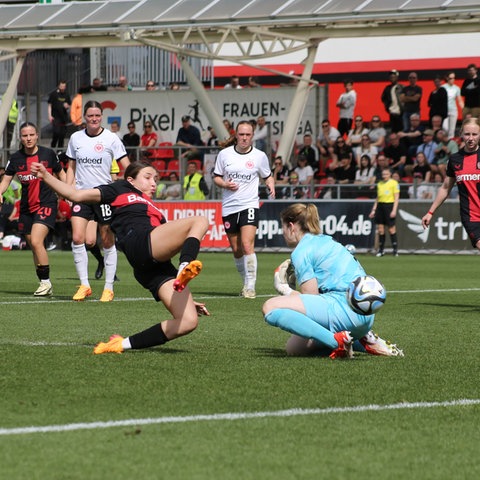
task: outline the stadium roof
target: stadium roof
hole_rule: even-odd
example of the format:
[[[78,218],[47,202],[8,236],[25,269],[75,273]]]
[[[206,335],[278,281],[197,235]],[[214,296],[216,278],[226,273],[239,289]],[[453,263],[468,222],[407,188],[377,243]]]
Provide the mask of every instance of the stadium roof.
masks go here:
[[[224,58],[232,61],[275,56],[306,48],[328,38],[471,32],[479,32],[480,6],[478,0],[107,0],[103,1],[78,1],[55,4],[0,4],[0,50],[12,52],[26,50],[82,47],[123,46],[149,44],[169,51],[208,58]],[[204,52],[189,50],[189,44],[205,44]],[[226,43],[238,45],[233,49],[223,50]]]

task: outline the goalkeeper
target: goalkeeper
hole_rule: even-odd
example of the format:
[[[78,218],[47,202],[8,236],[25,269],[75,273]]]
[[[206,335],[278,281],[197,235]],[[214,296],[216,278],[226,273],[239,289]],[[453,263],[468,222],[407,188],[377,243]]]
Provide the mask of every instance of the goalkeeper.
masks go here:
[[[348,250],[329,236],[321,233],[320,221],[316,205],[296,203],[290,206],[281,213],[283,233],[287,245],[294,248],[290,258],[296,274],[289,268],[290,260],[283,262],[275,272],[274,281],[275,287],[280,296],[268,299],[262,307],[266,322],[294,334],[287,342],[286,350],[289,355],[306,355],[316,353],[329,353],[331,358],[351,358],[353,354],[353,341],[359,340],[358,348],[375,355],[402,356],[403,352],[395,346],[381,339],[371,331],[375,315],[360,315],[354,312],[347,303],[346,292],[348,285],[357,277],[366,275],[364,269]],[[295,290],[295,274],[300,286],[300,293]]]

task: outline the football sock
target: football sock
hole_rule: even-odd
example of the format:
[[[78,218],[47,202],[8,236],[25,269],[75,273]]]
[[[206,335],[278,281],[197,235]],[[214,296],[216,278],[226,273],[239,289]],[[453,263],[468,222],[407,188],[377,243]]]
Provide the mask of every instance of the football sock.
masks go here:
[[[87,250],[90,251],[98,262],[103,263],[104,260],[100,250],[99,246],[95,244],[93,247],[88,247]]]
[[[197,258],[199,252],[200,246],[200,240],[194,237],[188,237],[185,241],[182,247],[179,258],[180,264],[185,263],[189,263]]]
[[[113,290],[113,286],[117,265],[117,260],[118,254],[115,245],[107,249],[105,247],[103,250],[104,255],[105,273],[105,289]]]
[[[379,250],[382,251],[384,250],[385,243],[385,239],[386,237],[384,233],[383,235],[379,235]]]
[[[161,345],[167,342],[168,340],[163,331],[161,324],[159,323],[143,331],[128,337],[130,341],[131,347],[133,349],[141,349]]]
[[[266,322],[273,326],[278,327],[286,331],[309,339],[311,338],[332,349],[338,348],[338,345],[333,333],[305,315],[299,312],[289,309],[274,309],[265,315]]]
[[[243,282],[245,283],[245,263],[243,255],[242,257],[238,258],[234,258],[235,263],[237,270],[240,274]]]
[[[244,256],[245,262],[245,284],[247,289],[255,289],[256,280],[257,272],[257,258],[255,253],[247,255]]]
[[[390,235],[392,244],[393,251],[396,252],[398,248],[398,244],[397,235],[396,233]]]
[[[84,244],[77,245],[72,243],[72,251],[74,259],[75,266],[81,285],[90,286],[88,278],[88,256],[86,248]]]
[[[36,272],[37,276],[40,281],[49,281],[49,274],[50,268],[49,270],[49,265],[37,265],[36,268]]]

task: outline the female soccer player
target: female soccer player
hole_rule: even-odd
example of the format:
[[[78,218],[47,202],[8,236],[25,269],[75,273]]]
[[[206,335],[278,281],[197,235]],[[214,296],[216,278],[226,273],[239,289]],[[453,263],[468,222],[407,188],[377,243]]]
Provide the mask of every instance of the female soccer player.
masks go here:
[[[142,162],[134,162],[126,168],[123,180],[89,189],[78,190],[54,178],[41,163],[32,164],[32,172],[62,196],[74,202],[83,203],[110,204],[112,212],[111,228],[116,234],[118,243],[133,268],[135,277],[139,283],[151,292],[156,301],[162,301],[173,317],[132,336],[125,338],[114,334],[107,343],[98,343],[94,350],[95,354],[110,353],[121,353],[125,350],[153,347],[187,334],[194,330],[198,323],[198,313],[209,314],[204,305],[195,303],[186,284],[200,273],[202,266],[201,262],[196,260],[200,246],[200,242],[208,228],[208,219],[202,216],[180,219],[167,223],[161,212],[151,199],[155,192],[157,172],[150,164]],[[178,272],[171,262],[171,258],[180,252],[180,266]]]
[[[320,220],[316,205],[296,203],[286,208],[281,214],[283,233],[287,245],[294,248],[291,259],[300,288],[299,293],[288,285],[284,275],[275,274],[275,286],[281,296],[268,299],[263,306],[263,313],[267,323],[294,334],[287,343],[287,353],[291,355],[306,355],[328,350],[331,358],[351,358],[353,354],[353,340],[359,340],[367,353],[390,356],[404,355],[396,346],[384,341],[370,331],[374,321],[374,315],[360,315],[354,312],[347,303],[346,292],[348,286],[355,278],[366,275],[364,269],[345,247],[335,241],[332,237],[321,234]]]
[[[257,271],[257,259],[254,249],[255,236],[259,220],[259,199],[258,195],[259,177],[263,177],[271,198],[275,198],[275,187],[267,156],[261,151],[252,146],[254,129],[250,121],[242,121],[237,124],[236,131],[236,144],[221,150],[217,157],[214,172],[214,181],[216,185],[223,189],[222,202],[222,218],[234,257],[236,267],[242,278],[244,283],[241,295],[247,298],[256,298],[255,290]]]
[[[457,182],[460,204],[460,215],[462,224],[466,231],[474,248],[480,249],[480,218],[479,191],[480,179],[479,175],[480,157],[480,125],[477,118],[469,118],[463,122],[461,134],[465,146],[460,151],[450,156],[447,166],[446,176],[429,210],[422,219],[423,228],[428,227],[435,212],[449,196],[453,187]]]
[[[50,271],[48,254],[45,247],[45,239],[50,229],[54,230],[57,211],[57,197],[51,189],[32,174],[31,168],[32,162],[42,162],[43,168],[53,173],[62,181],[66,181],[66,175],[57,156],[54,151],[37,144],[39,136],[37,128],[33,123],[25,122],[20,127],[21,149],[13,154],[6,166],[5,174],[0,185],[0,203],[2,203],[2,195],[7,189],[16,173],[22,185],[22,192],[20,204],[19,230],[24,236],[32,251],[37,276],[40,282],[39,286],[34,293],[35,296],[47,296],[52,294],[52,285],[50,279]]]
[[[112,165],[115,159],[125,168],[129,165],[129,161],[125,147],[117,135],[102,127],[102,106],[97,101],[88,101],[84,108],[84,117],[86,124],[86,128],[71,135],[66,153],[68,159],[67,182],[80,190],[89,189],[101,184],[107,184],[113,181],[111,175]],[[105,271],[105,285],[100,301],[105,302],[113,301],[114,296],[113,287],[117,262],[117,255],[114,236],[109,226],[111,219],[110,205],[106,204],[96,205],[89,205],[78,203],[73,206],[71,222],[72,226],[72,251],[77,272],[80,282],[80,286],[72,299],[76,301],[81,301],[92,294],[88,276],[88,255],[86,247],[87,240],[93,247],[96,237],[90,241],[91,235],[87,235],[87,227],[90,219],[98,221],[103,248]]]

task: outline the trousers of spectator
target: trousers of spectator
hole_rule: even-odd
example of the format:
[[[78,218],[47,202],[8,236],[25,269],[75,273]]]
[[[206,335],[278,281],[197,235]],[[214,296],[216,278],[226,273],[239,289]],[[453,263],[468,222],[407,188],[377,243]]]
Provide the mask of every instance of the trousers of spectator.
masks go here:
[[[52,133],[51,148],[63,148],[64,146],[64,140],[67,132],[67,128],[65,124],[61,124],[54,121],[52,125],[53,130]]]
[[[343,117],[339,119],[338,123],[337,128],[340,133],[341,136],[346,136],[351,129],[352,127],[353,122],[353,118],[345,118]]]

